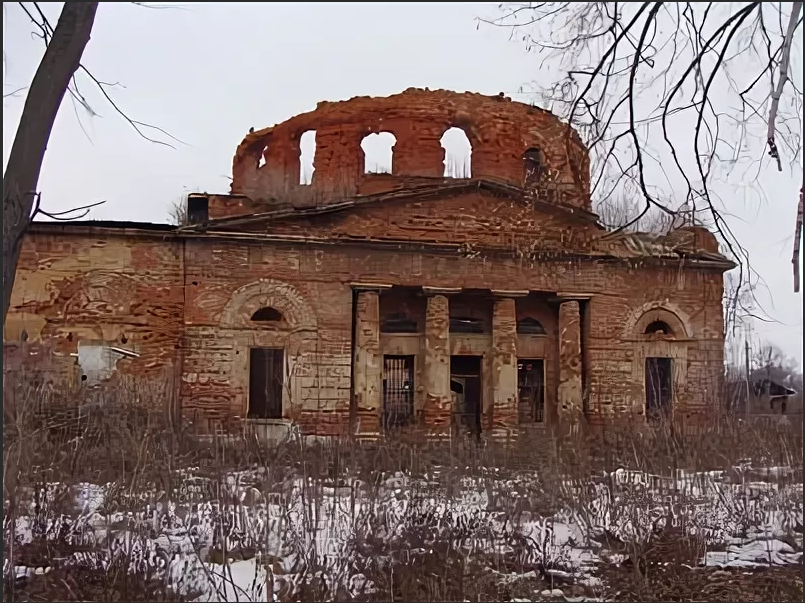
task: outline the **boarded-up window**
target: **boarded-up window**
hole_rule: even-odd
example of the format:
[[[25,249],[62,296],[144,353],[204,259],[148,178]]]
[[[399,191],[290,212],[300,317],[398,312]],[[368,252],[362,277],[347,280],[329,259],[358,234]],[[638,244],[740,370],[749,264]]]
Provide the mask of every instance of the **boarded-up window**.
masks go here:
[[[384,356],[383,379],[383,420],[384,428],[388,429],[411,424],[414,418],[414,356]]]
[[[518,359],[518,393],[519,419],[521,423],[544,422],[544,361],[540,359]]]
[[[671,358],[657,357],[648,357],[645,362],[646,415],[649,419],[658,420],[666,417],[670,414],[673,395],[673,362]]]
[[[250,353],[250,379],[248,417],[263,419],[282,419],[282,395],[284,380],[284,350],[275,348],[251,348]]]

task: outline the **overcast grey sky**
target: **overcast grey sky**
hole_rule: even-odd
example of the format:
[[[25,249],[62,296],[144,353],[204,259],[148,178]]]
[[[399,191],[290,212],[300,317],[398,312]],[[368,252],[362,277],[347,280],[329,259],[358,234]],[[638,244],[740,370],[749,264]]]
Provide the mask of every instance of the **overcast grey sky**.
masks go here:
[[[102,200],[107,203],[92,211],[90,218],[167,222],[169,204],[188,190],[227,192],[233,152],[250,127],[263,128],[315,107],[319,100],[338,100],[360,95],[389,95],[413,86],[507,94],[525,102],[534,98],[517,92],[530,82],[549,83],[553,75],[506,30],[476,24],[475,16],[497,14],[495,5],[466,3],[291,3],[217,3],[187,4],[181,9],[147,9],[128,3],[102,3],[83,62],[99,79],[124,85],[110,92],[129,117],[159,126],[186,143],[173,149],[143,141],[84,78],[79,78],[81,89],[99,116],[93,117],[66,99],[58,116],[45,159],[39,187],[46,210],[57,211]],[[757,295],[765,311],[775,322],[756,324],[756,332],[802,362],[802,296],[792,293],[791,246],[801,174],[787,169],[782,174],[768,169],[753,186],[731,193],[736,198],[730,223],[763,280]],[[28,85],[42,53],[43,43],[31,35],[32,27],[16,3],[4,3],[4,94]],[[3,102],[4,167],[24,101],[24,92]],[[61,4],[41,3],[55,24]]]

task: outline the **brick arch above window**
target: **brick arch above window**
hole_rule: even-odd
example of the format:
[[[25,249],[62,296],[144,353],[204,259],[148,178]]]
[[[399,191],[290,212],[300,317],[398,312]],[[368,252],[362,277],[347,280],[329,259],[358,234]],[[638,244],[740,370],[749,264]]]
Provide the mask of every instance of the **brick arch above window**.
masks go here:
[[[665,331],[663,335],[677,339],[690,339],[693,335],[689,317],[677,306],[669,302],[650,302],[634,311],[627,322],[624,331],[624,339],[642,339],[659,334],[660,330]]]
[[[546,331],[542,323],[538,319],[531,317],[522,317],[517,322],[517,333],[524,335],[547,335]]]
[[[237,329],[254,328],[252,317],[263,308],[271,308],[281,315],[286,326],[291,329],[315,329],[317,324],[315,313],[310,305],[296,288],[288,283],[272,279],[260,279],[237,289],[232,295],[223,310],[220,322],[220,327]]]

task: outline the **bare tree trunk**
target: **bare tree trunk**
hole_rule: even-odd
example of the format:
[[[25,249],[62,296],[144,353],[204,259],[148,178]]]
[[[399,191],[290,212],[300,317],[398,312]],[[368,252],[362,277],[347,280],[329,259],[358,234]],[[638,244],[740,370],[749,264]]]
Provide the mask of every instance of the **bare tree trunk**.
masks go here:
[[[798,207],[795,228],[794,243],[792,259],[794,279],[794,292],[798,293],[800,289],[800,245],[803,229],[803,187],[801,187],[799,197]]]
[[[90,38],[99,2],[66,2],[39,66],[30,85],[3,179],[3,316],[5,321],[8,311],[23,237],[29,225],[36,195],[36,190],[44,156],[57,113],[73,76],[79,67],[84,50]]]

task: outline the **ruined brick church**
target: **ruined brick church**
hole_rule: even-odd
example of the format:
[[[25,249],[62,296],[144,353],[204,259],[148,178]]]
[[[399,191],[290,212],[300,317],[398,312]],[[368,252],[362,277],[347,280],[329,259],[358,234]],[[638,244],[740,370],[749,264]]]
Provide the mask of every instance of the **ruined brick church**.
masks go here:
[[[689,420],[715,410],[723,365],[723,273],[734,265],[720,253],[715,236],[702,227],[683,227],[664,236],[606,232],[591,209],[588,153],[577,134],[550,112],[499,96],[410,89],[394,96],[319,103],[316,109],[270,128],[249,132],[235,153],[230,194],[190,194],[184,225],[99,221],[35,222],[26,236],[4,335],[4,365],[21,356],[54,383],[97,385],[124,375],[158,379],[171,372],[181,413],[211,427],[232,420],[272,432],[297,422],[304,433],[373,435],[414,425],[439,432],[510,433],[530,424],[559,424],[585,416],[591,421],[624,416]],[[391,170],[367,169],[362,141],[385,132],[394,136]],[[471,145],[470,163],[461,170],[449,169],[441,139],[452,127],[462,131]],[[312,178],[300,168],[300,138],[316,136]]]

